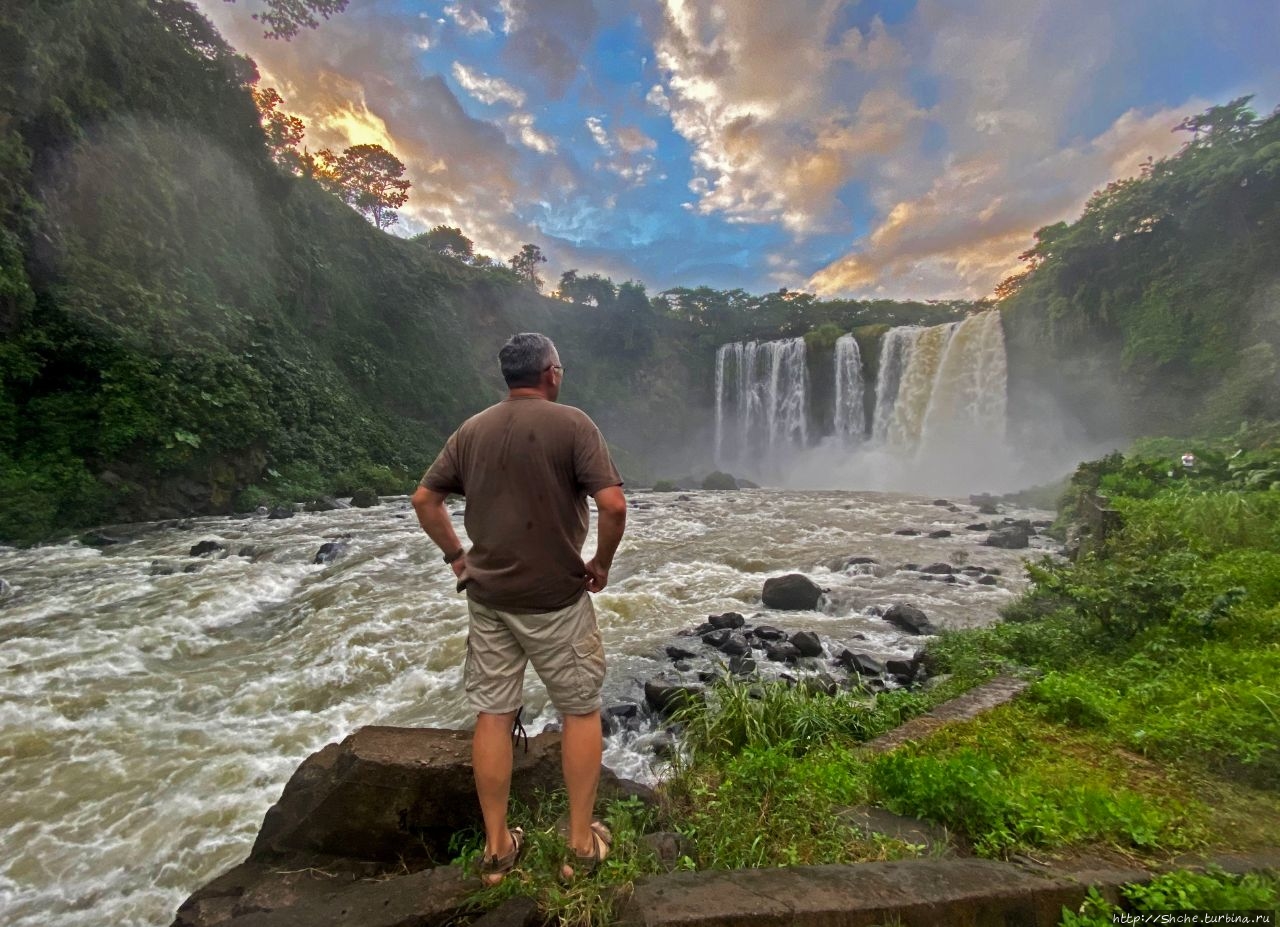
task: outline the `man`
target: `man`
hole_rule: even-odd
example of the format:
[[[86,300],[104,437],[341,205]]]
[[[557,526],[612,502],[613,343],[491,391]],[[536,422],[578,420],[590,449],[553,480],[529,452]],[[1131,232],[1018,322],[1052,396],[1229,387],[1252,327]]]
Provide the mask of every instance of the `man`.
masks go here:
[[[510,733],[520,708],[524,669],[530,660],[563,718],[563,772],[569,797],[569,842],[575,859],[562,873],[566,878],[595,868],[608,854],[611,837],[602,822],[592,820],[602,754],[600,690],[606,668],[603,648],[589,592],[605,589],[611,564],[625,528],[626,503],[621,481],[600,431],[583,411],[556,403],[564,373],[555,345],[542,334],[526,333],[514,335],[498,354],[508,398],[467,420],[449,439],[411,499],[422,527],[443,552],[468,598],[470,617],[464,688],[477,715],[472,764],[487,837],[480,873],[488,884],[496,884],[518,863],[524,834],[506,823],[514,751]],[[472,548],[464,550],[444,503],[451,492],[466,496],[465,526]],[[599,514],[596,554],[585,563],[580,553],[588,531],[587,494],[595,499]]]

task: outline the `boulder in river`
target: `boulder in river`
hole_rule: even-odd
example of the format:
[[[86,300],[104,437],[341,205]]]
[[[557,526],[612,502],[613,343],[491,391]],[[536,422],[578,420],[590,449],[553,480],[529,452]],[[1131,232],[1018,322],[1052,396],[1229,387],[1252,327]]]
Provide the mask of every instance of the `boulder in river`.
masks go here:
[[[788,641],[774,643],[767,647],[766,652],[766,656],[770,661],[779,662],[793,662],[801,656],[800,652],[796,646]]]
[[[349,504],[335,499],[329,496],[319,496],[308,502],[305,508],[306,512],[316,513],[333,511],[343,509],[350,508]]]
[[[775,627],[767,625],[759,625],[749,632],[750,635],[762,641],[776,641],[784,639],[786,636],[785,632]]]
[[[762,594],[762,600],[765,607],[787,610],[810,610],[815,609],[824,590],[803,574],[793,573],[777,577],[773,577],[765,581]]]
[[[823,655],[824,651],[818,635],[811,631],[801,631],[793,634],[789,637],[789,641],[803,657],[819,657]]]
[[[356,489],[353,495],[350,503],[352,507],[361,508],[368,508],[376,506],[380,504],[380,500],[377,494],[373,489],[367,488]]]
[[[920,567],[920,572],[935,574],[951,574],[957,571],[950,563],[939,562]]]
[[[910,634],[934,634],[935,630],[922,610],[913,606],[899,603],[892,606],[884,612],[884,619]]]
[[[192,546],[189,551],[189,556],[194,557],[203,557],[221,554],[225,555],[227,549],[226,545],[214,540],[204,540]]]
[[[313,559],[313,564],[326,564],[334,562],[346,551],[348,546],[346,540],[328,541],[321,545]]]
[[[1023,549],[1029,546],[1030,531],[1019,525],[1011,525],[991,532],[981,544],[1002,549]]]
[[[745,619],[743,615],[735,612],[729,612],[721,615],[712,615],[708,617],[708,621],[715,629],[733,629],[742,628],[745,624]]]
[[[839,665],[862,676],[881,676],[885,671],[885,665],[866,653],[857,653],[844,649],[834,661]]]
[[[284,506],[279,506],[270,510],[268,517],[269,520],[280,520],[293,518],[295,514],[293,508]]]
[[[733,632],[726,628],[722,629],[718,629],[702,635],[703,642],[712,647],[718,649],[722,648],[729,639]]]
[[[899,536],[918,536],[922,533],[919,530],[911,528],[901,528],[894,531],[893,534]]]
[[[692,651],[682,647],[674,645],[667,645],[665,648],[666,655],[673,660],[685,660],[694,658],[698,655]]]
[[[952,537],[952,532],[947,529],[938,529],[928,533],[928,537],[932,539],[942,539]]]
[[[668,716],[678,709],[703,699],[703,692],[699,687],[674,684],[657,679],[653,679],[646,682],[644,687],[646,702],[655,713],[664,716]]]
[[[719,648],[723,653],[734,657],[750,655],[751,648],[745,637],[739,633],[730,632],[729,636]]]

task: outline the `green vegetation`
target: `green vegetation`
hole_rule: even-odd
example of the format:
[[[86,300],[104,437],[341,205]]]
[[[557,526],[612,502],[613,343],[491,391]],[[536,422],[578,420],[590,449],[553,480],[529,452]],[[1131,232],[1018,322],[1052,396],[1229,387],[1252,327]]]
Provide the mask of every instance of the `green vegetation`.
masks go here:
[[[1158,876],[1148,883],[1126,885],[1122,891],[1124,907],[1108,903],[1096,889],[1090,889],[1089,896],[1078,912],[1064,910],[1061,927],[1107,927],[1120,922],[1114,918],[1123,911],[1138,914],[1178,911],[1275,911],[1280,905],[1280,879],[1273,875],[1259,874],[1231,875],[1218,868],[1211,868],[1204,872],[1181,870]]]
[[[1100,435],[1169,434],[1230,434],[1243,421],[1274,420],[1280,416],[1280,281],[1273,257],[1280,242],[1280,110],[1259,119],[1245,96],[1185,120],[1179,127],[1188,140],[1178,155],[1147,164],[1139,177],[1112,183],[1091,198],[1079,220],[1039,229],[1035,245],[1023,255],[1028,270],[998,287],[1009,346],[1011,383],[1045,387]],[[1039,391],[1015,388],[1010,397],[1014,416],[1033,415]]]

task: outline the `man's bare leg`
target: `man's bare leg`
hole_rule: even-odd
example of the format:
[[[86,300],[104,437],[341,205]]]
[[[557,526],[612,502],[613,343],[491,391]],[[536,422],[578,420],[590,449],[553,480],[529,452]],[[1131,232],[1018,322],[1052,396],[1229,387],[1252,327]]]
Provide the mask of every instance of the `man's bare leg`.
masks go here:
[[[512,775],[513,751],[511,731],[516,712],[503,714],[478,713],[473,742],[473,769],[477,792],[485,827],[486,841],[485,855],[502,856],[512,851],[512,843],[507,821],[508,802]]]
[[[562,768],[569,799],[569,843],[576,853],[585,855],[594,851],[595,845],[590,828],[599,780],[602,757],[602,732],[600,710],[584,715],[565,715],[562,739]]]

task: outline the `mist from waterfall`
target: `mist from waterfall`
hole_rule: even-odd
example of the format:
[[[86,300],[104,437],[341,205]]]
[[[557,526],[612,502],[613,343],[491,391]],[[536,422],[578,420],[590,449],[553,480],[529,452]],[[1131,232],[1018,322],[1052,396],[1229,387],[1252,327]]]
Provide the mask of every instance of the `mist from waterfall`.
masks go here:
[[[1026,469],[1006,444],[1007,368],[1003,332],[998,311],[979,313],[958,322],[929,327],[904,326],[891,329],[880,339],[878,368],[872,386],[860,344],[851,333],[836,339],[831,361],[832,402],[823,421],[816,421],[810,364],[804,339],[725,344],[716,353],[716,468],[765,484],[801,488],[843,488],[947,492],[1010,488],[1027,483]]]

